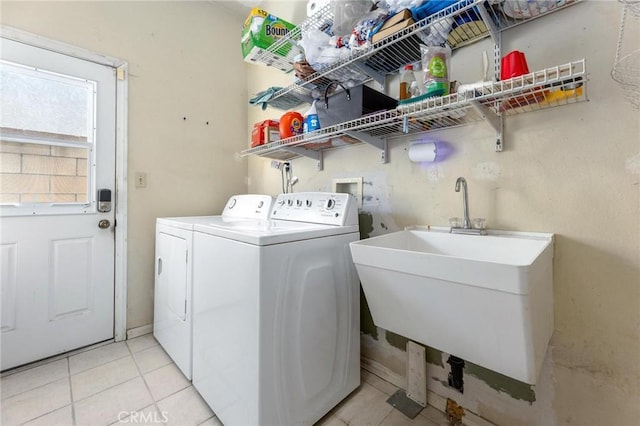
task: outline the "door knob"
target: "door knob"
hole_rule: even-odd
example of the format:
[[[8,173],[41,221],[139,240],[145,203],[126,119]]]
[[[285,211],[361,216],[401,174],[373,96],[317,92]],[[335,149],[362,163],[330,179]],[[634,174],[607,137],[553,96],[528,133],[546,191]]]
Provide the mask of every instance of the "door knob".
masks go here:
[[[99,221],[98,226],[101,229],[108,229],[110,226],[110,221],[105,219]]]

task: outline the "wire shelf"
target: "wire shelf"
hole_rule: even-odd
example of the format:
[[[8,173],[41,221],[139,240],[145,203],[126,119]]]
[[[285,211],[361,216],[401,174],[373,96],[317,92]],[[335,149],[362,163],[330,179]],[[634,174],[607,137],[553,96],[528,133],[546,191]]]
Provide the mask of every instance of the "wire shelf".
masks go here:
[[[319,97],[326,87],[334,80],[350,86],[358,85],[373,79],[382,82],[385,75],[396,72],[404,65],[420,61],[421,57],[420,44],[438,45],[447,45],[454,50],[485,38],[493,31],[500,32],[580,2],[582,0],[459,0],[459,1],[417,22],[410,26],[375,43],[351,50],[347,57],[331,64],[302,80],[298,80],[274,94],[274,99],[289,93],[295,93],[302,99],[310,100]],[[288,72],[293,70],[293,53],[288,54],[285,59],[275,53],[288,44],[295,45],[295,53],[303,53],[297,44],[305,31],[313,29],[325,30],[330,27],[334,17],[330,3],[293,30],[284,38],[275,43],[255,58],[255,62],[278,68]]]
[[[640,1],[638,0],[619,0],[620,2],[624,4],[627,9],[636,17],[640,17]]]
[[[290,148],[301,148],[307,151],[319,151],[366,142],[377,141],[402,137],[406,135],[450,128],[493,119],[491,117],[508,116],[580,102],[587,100],[586,86],[587,80],[585,59],[580,60],[534,72],[507,80],[487,83],[473,91],[425,99],[411,103],[402,104],[395,110],[380,112],[305,134],[277,141],[241,151],[240,156],[256,155],[283,161],[301,156],[300,151],[292,152]]]
[[[631,51],[628,47],[629,42],[632,37],[625,37],[625,30],[628,20],[629,15],[637,20],[640,16],[640,1],[620,0],[624,5],[622,15],[618,39],[614,64],[611,71],[611,77],[618,83],[622,90],[625,97],[632,105],[636,110],[640,110],[640,49],[636,49]]]

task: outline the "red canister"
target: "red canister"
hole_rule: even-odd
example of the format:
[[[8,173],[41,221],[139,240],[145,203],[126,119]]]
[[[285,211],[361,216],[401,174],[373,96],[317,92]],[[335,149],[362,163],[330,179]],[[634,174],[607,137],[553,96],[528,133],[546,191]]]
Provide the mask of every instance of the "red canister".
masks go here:
[[[506,80],[511,78],[529,73],[528,67],[524,53],[516,50],[515,50],[505,55],[501,60],[501,80]]]
[[[279,128],[280,136],[282,139],[292,137],[303,133],[303,124],[304,118],[299,112],[291,111],[284,114],[280,119]]]

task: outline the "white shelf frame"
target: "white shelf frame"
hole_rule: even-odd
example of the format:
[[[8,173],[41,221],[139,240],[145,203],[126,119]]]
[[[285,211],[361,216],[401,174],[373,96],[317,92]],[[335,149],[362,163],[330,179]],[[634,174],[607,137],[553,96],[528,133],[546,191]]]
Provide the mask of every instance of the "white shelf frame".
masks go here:
[[[316,160],[318,170],[322,170],[323,164],[322,152],[329,149],[361,143],[366,143],[381,151],[380,163],[386,163],[388,159],[387,146],[388,140],[412,134],[426,133],[484,121],[498,132],[502,133],[502,117],[580,102],[587,100],[587,74],[585,58],[506,80],[486,83],[480,88],[474,91],[424,99],[416,102],[399,105],[397,109],[366,116],[308,133],[276,141],[241,151],[240,156],[256,155],[283,161],[302,156]]]
[[[348,56],[307,77],[303,80],[298,80],[274,94],[273,99],[289,94],[293,95],[305,102],[311,102],[312,98],[317,98],[327,85],[334,81],[350,80],[362,83],[372,80],[384,85],[386,75],[397,72],[400,66],[420,61],[420,51],[414,47],[420,42],[419,38],[427,35],[433,30],[446,30],[451,22],[476,22],[485,25],[465,28],[452,39],[448,38],[446,44],[455,49],[474,43],[489,36],[494,40],[494,75],[500,76],[501,40],[501,32],[581,2],[583,0],[566,0],[563,4],[553,3],[553,8],[547,9],[549,3],[545,0],[538,0],[527,3],[529,8],[538,12],[525,15],[526,19],[517,18],[507,13],[497,5],[490,5],[484,0],[460,0],[455,3],[419,21],[408,27],[373,44],[369,43],[360,48],[350,50]],[[321,29],[334,19],[330,3],[321,9],[294,29],[288,35],[261,52],[253,61],[288,72],[293,71],[293,59],[296,53],[303,53],[297,43],[301,40],[303,32],[313,29]],[[292,47],[287,57],[281,57],[275,53],[288,45]]]

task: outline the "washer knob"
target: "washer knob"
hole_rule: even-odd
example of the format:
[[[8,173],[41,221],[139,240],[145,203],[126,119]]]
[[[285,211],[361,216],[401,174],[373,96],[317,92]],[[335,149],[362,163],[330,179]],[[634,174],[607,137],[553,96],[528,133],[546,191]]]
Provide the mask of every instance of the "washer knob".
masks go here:
[[[303,206],[302,205],[302,200],[298,199],[297,201],[296,199],[296,205],[299,207]]]
[[[293,204],[293,199],[289,199],[288,198],[287,203],[288,206],[292,206]]]
[[[325,209],[328,210],[332,210],[335,206],[335,200],[331,198],[327,200],[325,204]]]
[[[312,201],[308,199],[306,201],[306,207],[311,207],[312,205]]]

